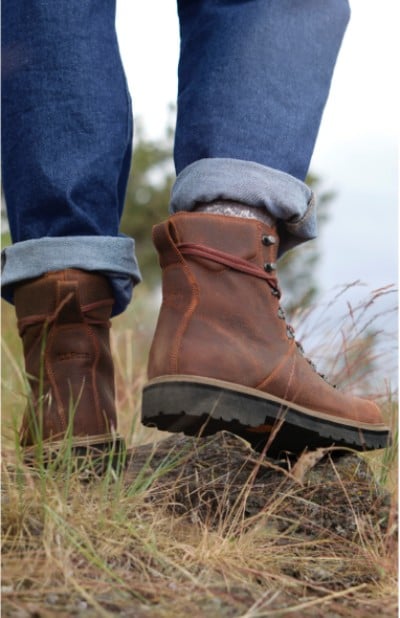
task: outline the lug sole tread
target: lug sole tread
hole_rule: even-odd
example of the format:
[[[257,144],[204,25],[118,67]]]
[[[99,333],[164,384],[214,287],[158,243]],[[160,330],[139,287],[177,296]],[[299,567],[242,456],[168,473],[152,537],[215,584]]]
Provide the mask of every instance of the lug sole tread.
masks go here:
[[[172,432],[182,432],[188,435],[210,435],[222,430],[227,430],[247,440],[255,450],[262,451],[274,431],[273,439],[268,447],[268,454],[274,456],[283,451],[298,453],[306,449],[334,446],[360,450],[372,450],[386,447],[389,442],[389,429],[383,425],[368,427],[367,423],[353,424],[347,419],[342,423],[337,417],[327,418],[326,414],[316,414],[303,412],[291,406],[290,402],[284,402],[284,406],[274,397],[268,398],[264,392],[261,397],[247,389],[230,388],[228,383],[211,380],[192,380],[186,377],[180,380],[167,375],[165,381],[161,378],[148,382],[143,391],[142,414],[142,423]]]

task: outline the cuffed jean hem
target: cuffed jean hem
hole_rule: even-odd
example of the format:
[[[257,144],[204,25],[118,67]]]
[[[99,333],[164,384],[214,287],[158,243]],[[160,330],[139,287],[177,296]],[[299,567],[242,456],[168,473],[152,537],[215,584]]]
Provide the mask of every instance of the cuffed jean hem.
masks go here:
[[[280,235],[280,256],[293,247],[317,236],[316,206],[313,193],[307,185],[298,179],[284,172],[254,162],[228,158],[210,158],[199,160],[187,166],[178,176],[172,190],[170,209],[172,213],[193,210],[199,202],[204,203],[220,200],[232,200],[254,207],[265,208],[269,214],[277,219]]]
[[[129,303],[132,297],[133,287],[142,280],[135,254],[135,245],[133,239],[126,237],[98,236],[74,236],[72,237],[47,237],[19,242],[5,248],[2,252],[2,295],[4,299],[13,302],[13,285],[19,282],[40,276],[48,272],[72,268],[81,269],[87,271],[95,271],[107,277],[112,287],[115,300],[112,315],[117,315],[123,311]]]

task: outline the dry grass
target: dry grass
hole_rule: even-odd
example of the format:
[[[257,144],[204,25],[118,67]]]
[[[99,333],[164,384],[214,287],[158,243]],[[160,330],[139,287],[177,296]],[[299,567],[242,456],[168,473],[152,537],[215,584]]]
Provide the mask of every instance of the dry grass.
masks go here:
[[[291,478],[289,473],[275,471],[238,442],[202,441],[187,440],[159,442],[166,435],[144,428],[139,422],[140,394],[145,378],[145,362],[157,311],[143,292],[125,315],[115,320],[113,336],[120,428],[134,452],[126,475],[118,477],[110,470],[102,478],[85,483],[68,458],[58,470],[31,470],[22,464],[15,445],[15,433],[27,394],[12,309],[3,306],[3,444],[2,511],[3,547],[2,615],[15,618],[62,616],[131,616],[137,618],[224,617],[247,618],[293,616],[335,617],[397,616],[396,489],[396,447],[366,458],[374,466],[375,478],[351,459],[349,472],[332,458],[326,461],[322,479],[313,475],[318,466],[304,480]],[[376,393],[387,408],[387,418],[394,422],[397,397],[382,390]],[[355,362],[347,329],[341,323],[342,343],[346,342],[349,360]],[[360,320],[350,331],[360,339]],[[357,389],[365,379],[361,371]],[[356,320],[357,312],[352,308],[351,319]],[[341,373],[346,371],[334,360]]]

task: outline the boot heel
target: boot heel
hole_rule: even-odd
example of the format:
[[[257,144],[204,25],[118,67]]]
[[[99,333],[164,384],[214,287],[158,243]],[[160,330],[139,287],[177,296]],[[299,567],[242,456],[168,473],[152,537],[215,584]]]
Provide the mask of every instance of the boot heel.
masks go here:
[[[115,435],[117,424],[115,401],[114,368],[110,346],[109,330],[111,325],[110,321],[114,299],[109,281],[105,276],[77,269],[65,269],[48,273],[37,278],[21,282],[15,289],[14,296],[19,332],[23,343],[26,371],[30,388],[30,394],[20,430],[20,444],[27,462],[42,462],[49,468],[51,463],[57,466],[69,454],[78,454],[77,461],[106,458],[113,459],[115,454],[122,452],[123,441]]]

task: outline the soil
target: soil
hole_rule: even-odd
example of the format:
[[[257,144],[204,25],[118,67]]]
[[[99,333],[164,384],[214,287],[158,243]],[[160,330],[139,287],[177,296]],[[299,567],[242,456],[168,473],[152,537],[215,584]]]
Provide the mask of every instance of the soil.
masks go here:
[[[229,510],[237,504],[243,504],[243,518],[249,518],[263,512],[269,512],[268,525],[271,525],[269,506],[276,501],[278,494],[283,497],[274,525],[282,532],[290,526],[292,532],[318,539],[322,532],[332,531],[343,539],[353,539],[358,521],[365,517],[379,525],[384,533],[387,527],[391,500],[390,494],[377,484],[372,470],[363,457],[354,452],[336,451],[332,449],[322,449],[304,454],[295,461],[285,458],[274,460],[253,451],[246,442],[227,432],[222,432],[200,440],[180,435],[173,435],[157,443],[139,446],[130,452],[125,478],[127,483],[133,482],[139,472],[146,469],[146,474],[156,476],[159,468],[161,477],[153,483],[152,500],[163,500],[163,494],[174,495],[170,508],[179,515],[195,516],[211,527],[218,525]],[[172,466],[168,472],[168,460]]]
[[[182,527],[182,537],[196,523],[225,536],[238,536],[257,527],[257,535],[264,530],[267,538],[273,538],[272,559],[279,577],[294,584],[280,586],[279,594],[273,592],[266,615],[277,618],[293,614],[304,618],[342,618],[381,615],[394,618],[397,614],[393,596],[384,603],[382,599],[368,593],[368,585],[375,590],[376,576],[368,567],[343,568],[357,542],[373,547],[377,539],[388,539],[395,544],[395,526],[390,493],[377,483],[366,458],[356,453],[323,449],[303,454],[294,461],[287,457],[275,460],[253,451],[245,441],[226,432],[199,439],[176,434],[154,443],[137,446],[129,451],[124,479],[127,489],[140,481],[146,489],[146,498],[155,508],[152,513],[167,511]],[[263,612],[249,613],[255,599],[246,584],[229,583],[224,587],[223,578],[211,584],[206,595],[199,589],[171,588],[166,604],[157,604],[157,579],[149,583],[148,604],[137,602],[126,607],[118,596],[97,594],[95,598],[108,615],[160,618],[202,617],[235,618],[242,616],[264,616]],[[54,615],[94,618],[99,614],[79,594],[67,595],[49,593],[41,602],[26,604],[24,608],[4,604],[2,615],[12,618],[47,618]],[[308,599],[310,605],[294,614],[284,610]],[[359,587],[364,591],[361,597],[346,595],[346,590]],[[333,593],[328,603],[318,604],[319,599]],[[167,595],[164,588],[158,597]]]

